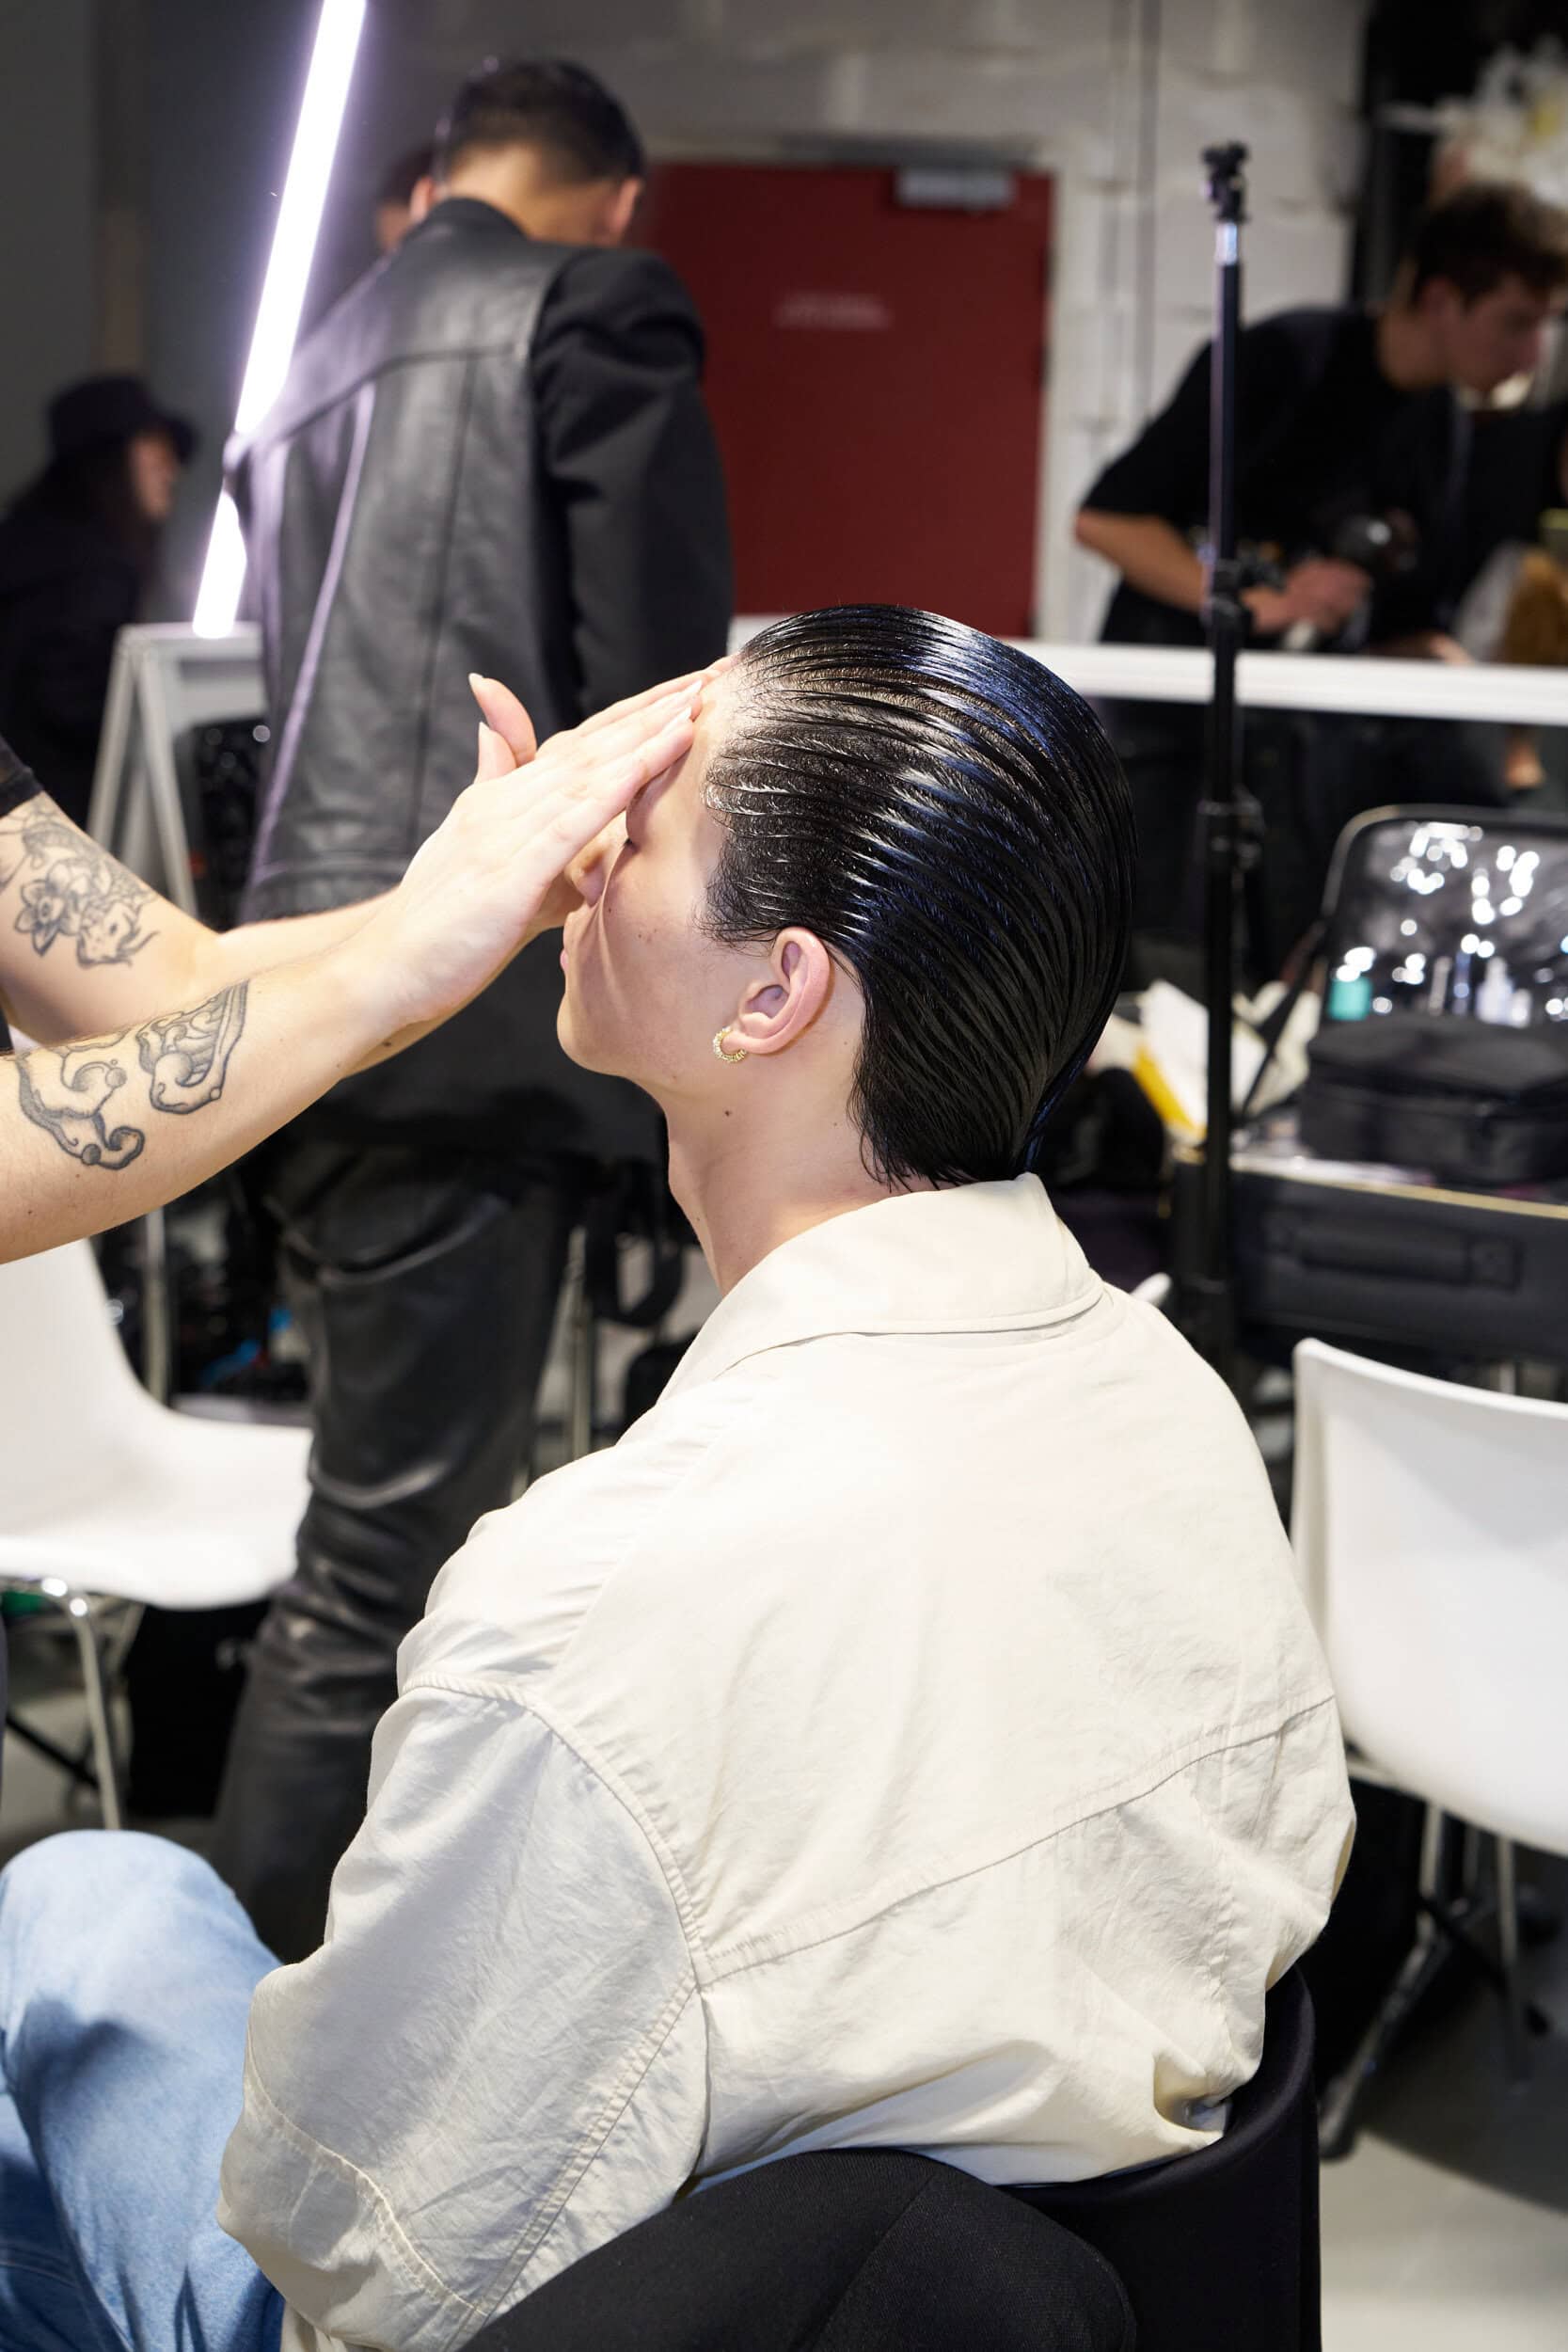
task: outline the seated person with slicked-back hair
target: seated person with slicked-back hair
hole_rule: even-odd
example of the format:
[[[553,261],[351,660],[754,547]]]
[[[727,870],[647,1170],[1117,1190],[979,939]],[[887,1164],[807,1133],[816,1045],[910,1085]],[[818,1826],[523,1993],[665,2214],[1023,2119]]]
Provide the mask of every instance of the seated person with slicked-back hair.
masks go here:
[[[167,2212],[166,2263],[216,2352],[343,2342],[436,2352],[693,2184],[802,2150],[877,2146],[924,2151],[993,2183],[1084,2177],[1205,2146],[1260,2057],[1265,1992],[1321,1930],[1352,1820],[1334,1704],[1261,1467],[1234,1402],[1164,1320],[1095,1278],[1028,1169],[1043,1124],[1103,1024],[1122,965],[1131,880],[1127,792],[1099,723],[1059,679],[997,642],[933,616],[872,607],[808,615],[768,629],[706,693],[691,752],[640,793],[567,925],[562,1040],[576,1059],[642,1085],[668,1118],[673,1178],[723,1295],[659,1403],[626,1437],[483,1520],[437,1581],[378,1735],[367,1820],[337,1873],[325,1945],[277,1973],[203,1864],[146,1838],[73,1837],[24,1853],[0,1883],[0,2035],[35,2149],[74,2125],[78,2195],[112,2207],[119,2176],[126,2232]]]

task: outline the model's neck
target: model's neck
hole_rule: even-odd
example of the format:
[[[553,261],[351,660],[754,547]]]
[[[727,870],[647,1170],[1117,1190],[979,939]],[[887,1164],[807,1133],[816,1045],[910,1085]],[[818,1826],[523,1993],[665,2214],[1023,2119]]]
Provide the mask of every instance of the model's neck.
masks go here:
[[[862,1161],[860,1138],[846,1117],[827,1131],[813,1126],[809,1150],[800,1143],[801,1127],[766,1129],[734,1113],[712,1126],[670,1113],[670,1185],[690,1223],[721,1295],[727,1295],[760,1261],[784,1243],[831,1219],[886,1198],[895,1189],[868,1174]]]
[[[1380,373],[1398,389],[1411,392],[1431,389],[1448,381],[1447,373],[1433,348],[1433,340],[1427,323],[1407,304],[1394,299],[1378,311],[1376,322],[1376,358]]]

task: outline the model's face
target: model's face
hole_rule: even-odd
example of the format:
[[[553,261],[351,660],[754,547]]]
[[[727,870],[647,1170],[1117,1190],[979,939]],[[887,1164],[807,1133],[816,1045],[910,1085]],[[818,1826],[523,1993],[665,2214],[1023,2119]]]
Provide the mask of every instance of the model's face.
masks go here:
[[[1425,291],[1433,301],[1449,380],[1484,398],[1513,378],[1533,373],[1541,362],[1545,331],[1556,307],[1551,298],[1536,294],[1518,278],[1512,275],[1491,292],[1466,303],[1455,288],[1438,280]]]
[[[745,973],[754,958],[711,940],[702,927],[708,887],[722,844],[721,824],[703,802],[702,783],[721,724],[722,690],[708,689],[689,755],[639,793],[625,819],[625,835],[582,880],[583,904],[566,922],[562,954],[566,983],[558,1025],[563,1050],[582,1067],[632,1079],[663,1104],[708,1093],[722,1071],[712,1051],[713,1033],[734,1018]]]
[[[182,469],[172,437],[163,430],[153,429],[135,434],[128,445],[127,461],[133,496],[140,512],[150,522],[166,522],[173,507]]]

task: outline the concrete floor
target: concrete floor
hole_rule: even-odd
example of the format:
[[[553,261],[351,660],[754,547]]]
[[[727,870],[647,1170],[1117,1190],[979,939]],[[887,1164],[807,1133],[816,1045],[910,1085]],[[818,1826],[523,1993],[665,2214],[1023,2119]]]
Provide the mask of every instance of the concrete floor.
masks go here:
[[[1529,2076],[1516,2085],[1507,2074],[1497,2007],[1483,1992],[1426,2030],[1393,2063],[1366,2104],[1366,2126],[1352,2156],[1323,2170],[1325,2352],[1561,2352],[1568,2344],[1568,1931],[1527,1960],[1529,1990],[1557,2030],[1531,2045]],[[1537,1882],[1554,1904],[1568,1897],[1568,1871],[1543,1864]]]
[[[1398,2056],[1367,2101],[1364,2127],[1353,2155],[1323,2171],[1324,2352],[1563,2352],[1568,2345],[1568,1931],[1528,1959],[1531,1993],[1560,2029],[1533,2046],[1530,2076],[1516,2086],[1506,2073],[1497,2010],[1485,1994],[1470,1996]],[[64,1803],[60,1776],[11,1738],[6,1741],[0,1859],[39,1836],[95,1819],[90,1802]],[[24,1633],[11,1644],[16,1690],[55,1739],[70,1740],[81,1728],[80,1704],[63,1685],[64,1648]],[[1568,1902],[1568,1871],[1553,1867],[1543,1890]],[[182,1842],[201,1846],[201,1823],[168,1825]]]

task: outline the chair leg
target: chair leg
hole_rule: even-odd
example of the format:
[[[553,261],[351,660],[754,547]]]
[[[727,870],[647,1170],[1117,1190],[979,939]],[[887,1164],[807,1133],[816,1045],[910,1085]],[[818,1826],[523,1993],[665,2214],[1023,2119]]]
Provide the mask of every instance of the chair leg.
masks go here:
[[[1469,1823],[1463,1828],[1460,1850],[1459,1890],[1461,1898],[1465,1903],[1473,1905],[1480,1900],[1483,1834]]]
[[[1519,1944],[1515,1851],[1513,1841],[1500,1836],[1495,1839],[1499,1961],[1501,1965],[1505,2035],[1510,2070],[1516,2081],[1526,2080],[1529,2073],[1528,2038],[1525,2003],[1519,1971]]]
[[[1401,2031],[1427,1991],[1444,1959],[1445,1941],[1434,1917],[1442,1861],[1445,1817],[1439,1807],[1428,1805],[1423,1824],[1418,1904],[1412,1944],[1390,1988],[1344,2068],[1324,2089],[1318,2120],[1322,2160],[1330,2162],[1348,2154],[1354,2146],[1360,2106],[1368,2087],[1385,2063]]]
[[[89,1602],[82,1595],[71,1593],[64,1603],[75,1631],[81,1661],[84,1685],[103,1827],[119,1831],[123,1825],[119,1770],[103,1658]]]
[[[103,1636],[99,1650],[102,1677],[112,1692],[119,1686],[131,1649],[145,1614],[144,1604],[128,1602],[118,1605],[115,1628]],[[79,1746],[76,1777],[85,1781],[90,1777],[86,1768],[94,1747],[94,1733],[90,1724]]]

